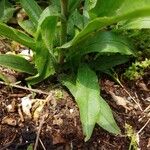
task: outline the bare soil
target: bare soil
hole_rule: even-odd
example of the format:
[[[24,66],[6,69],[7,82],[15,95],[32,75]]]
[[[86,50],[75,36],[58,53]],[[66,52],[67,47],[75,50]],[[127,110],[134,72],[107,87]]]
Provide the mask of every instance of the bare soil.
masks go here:
[[[137,133],[145,124],[149,118],[149,114],[142,111],[137,108],[136,109],[126,110],[127,109],[115,103],[115,102],[109,93],[111,91],[115,93],[115,95],[122,97],[126,97],[134,106],[134,104],[125,90],[126,89],[136,100],[139,103],[143,110],[147,108],[149,105],[150,92],[145,90],[143,87],[139,86],[139,82],[145,84],[148,90],[150,86],[149,80],[145,79],[137,82],[128,82],[122,81],[124,87],[122,87],[106,77],[103,77],[101,82],[102,90],[102,95],[104,99],[108,102],[113,111],[113,113],[118,124],[122,131],[122,136],[115,136],[109,133],[98,126],[96,126],[91,139],[85,144],[80,121],[79,115],[79,111],[77,106],[71,95],[62,87],[57,87],[52,90],[52,96],[44,107],[42,112],[39,118],[35,120],[32,118],[27,117],[24,113],[20,113],[24,116],[22,121],[22,117],[19,112],[19,104],[21,104],[21,98],[26,96],[32,93],[29,91],[2,85],[0,83],[0,146],[0,150],[26,150],[29,145],[35,143],[38,133],[40,124],[43,117],[45,115],[44,121],[41,128],[39,138],[38,145],[37,149],[40,150],[44,149],[49,150],[68,150],[72,149],[77,150],[113,150],[111,149],[120,150],[128,150],[130,144],[130,140],[125,134],[125,123],[130,124]],[[148,123],[139,134],[139,148],[142,150],[146,150],[150,149],[150,124]],[[48,90],[48,86],[50,81],[46,81],[39,85],[35,88]],[[36,94],[35,99],[46,99],[47,96],[42,94]],[[8,110],[8,105],[13,105],[14,109],[12,111]],[[63,95],[57,97],[56,92],[61,91]]]

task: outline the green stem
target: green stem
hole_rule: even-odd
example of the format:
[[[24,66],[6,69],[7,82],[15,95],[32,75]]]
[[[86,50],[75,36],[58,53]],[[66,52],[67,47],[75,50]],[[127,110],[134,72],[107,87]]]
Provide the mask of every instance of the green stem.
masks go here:
[[[60,45],[62,45],[66,43],[67,41],[67,27],[68,13],[68,0],[60,0],[61,6],[61,17],[62,15],[61,24],[61,32],[60,41]],[[59,62],[61,65],[64,61],[64,55],[63,48],[60,52],[59,57]]]

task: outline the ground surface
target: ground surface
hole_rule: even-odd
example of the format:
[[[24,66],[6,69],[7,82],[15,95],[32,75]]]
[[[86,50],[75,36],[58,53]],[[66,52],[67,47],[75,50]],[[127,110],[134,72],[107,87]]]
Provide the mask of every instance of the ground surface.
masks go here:
[[[139,146],[141,150],[146,150],[150,149],[150,123],[146,124],[145,128],[141,129],[149,119],[149,114],[144,111],[149,105],[150,92],[146,90],[150,87],[149,79],[148,81],[149,76],[146,76],[143,80],[136,82],[128,82],[122,81],[123,87],[122,87],[106,77],[103,77],[101,82],[102,90],[102,96],[106,99],[113,111],[116,120],[118,124],[122,131],[122,136],[113,136],[112,134],[108,133],[99,127],[95,127],[92,138],[88,142],[84,143],[81,125],[79,117],[79,112],[76,104],[73,99],[67,91],[63,88],[59,86],[54,88],[51,92],[51,95],[48,99],[46,105],[44,105],[42,113],[38,117],[40,118],[33,118],[34,113],[33,106],[31,112],[32,118],[25,114],[23,112],[21,105],[21,98],[31,94],[31,91],[14,88],[0,84],[0,146],[0,150],[4,149],[13,150],[19,150],[27,149],[28,145],[35,142],[39,133],[39,142],[37,149],[40,150],[44,149],[49,150],[56,149],[61,150],[68,150],[72,149],[77,150],[87,150],[85,149],[94,150],[128,150],[130,144],[130,140],[125,134],[125,123],[126,123],[132,126],[136,133],[140,130],[139,137]],[[116,98],[113,94],[122,98],[125,98],[134,105],[119,106],[115,101]],[[35,87],[44,91],[49,91],[50,80],[45,82]],[[38,99],[44,100],[49,96],[42,94],[38,94],[33,98],[37,100]],[[141,107],[143,111],[139,109],[132,100],[129,94],[129,92]],[[9,108],[10,104],[12,106],[10,110]],[[143,86],[140,86],[141,82]],[[147,89],[144,88],[145,85]]]

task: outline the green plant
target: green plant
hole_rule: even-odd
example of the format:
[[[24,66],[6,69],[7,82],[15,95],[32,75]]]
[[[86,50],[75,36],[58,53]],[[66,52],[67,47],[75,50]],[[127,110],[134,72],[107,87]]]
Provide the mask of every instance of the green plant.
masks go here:
[[[4,22],[5,22],[9,21],[12,17],[14,12],[15,12],[15,7],[14,9],[12,5],[11,4],[11,2],[10,4],[8,0],[1,0],[0,3],[0,20]]]
[[[125,126],[125,130],[126,136],[130,139],[130,143],[129,148],[128,150],[133,150],[131,149],[136,150],[137,150],[139,145],[139,137],[138,133],[135,132],[132,126],[126,123]]]
[[[145,69],[146,69],[150,68],[150,60],[146,58],[144,61],[140,61],[142,62],[136,61],[135,63],[131,63],[133,64],[126,70],[124,74],[125,76],[126,77],[131,80],[136,80],[142,77],[144,74]]]
[[[134,1],[126,0],[108,0],[110,1],[102,0],[59,0],[52,0],[51,5],[44,10],[41,9],[34,0],[19,0],[29,17],[28,20],[19,21],[19,24],[26,32],[19,31],[10,27],[3,23],[0,23],[0,35],[4,36],[32,49],[34,56],[33,61],[29,63],[26,59],[23,61],[29,65],[25,67],[17,65],[11,64],[14,58],[17,64],[20,64],[22,58],[11,55],[5,55],[5,60],[9,57],[8,62],[4,61],[0,62],[1,65],[8,66],[24,72],[31,73],[31,66],[35,71],[32,72],[33,76],[26,79],[29,84],[35,84],[56,73],[61,82],[68,88],[73,95],[79,107],[81,120],[86,141],[90,138],[96,123],[109,132],[116,134],[120,134],[120,130],[117,125],[114,119],[110,108],[100,95],[100,87],[98,81],[97,73],[102,72],[109,74],[111,73],[112,68],[129,60],[130,56],[135,56],[130,43],[124,38],[117,33],[118,29],[111,31],[106,31],[106,27],[110,25],[114,25],[124,20],[134,19],[140,17],[150,16],[150,0],[138,0]],[[60,74],[67,71],[68,76],[60,76]],[[0,55],[0,60],[4,57]],[[29,32],[29,35],[25,34]]]

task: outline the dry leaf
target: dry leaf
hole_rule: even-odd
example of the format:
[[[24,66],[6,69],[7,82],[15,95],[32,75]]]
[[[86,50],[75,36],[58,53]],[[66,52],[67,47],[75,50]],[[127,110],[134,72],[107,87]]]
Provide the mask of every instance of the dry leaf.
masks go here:
[[[12,103],[6,106],[7,112],[11,112],[9,113],[15,112],[16,108],[15,110],[16,106],[15,100],[13,100]]]
[[[28,95],[27,97],[25,97],[21,98],[21,104],[23,112],[30,118],[32,117],[30,110],[31,110],[32,106],[32,102],[30,98],[29,97]]]
[[[131,109],[128,105],[130,105],[132,107],[133,106],[131,102],[129,102],[126,98],[115,95],[114,93],[110,91],[111,92],[109,92],[113,99],[116,103],[118,105],[123,107],[128,110],[132,110]]]
[[[141,89],[142,90],[146,91],[150,91],[147,87],[145,83],[139,83],[138,85]]]
[[[2,119],[2,124],[7,124],[12,126],[16,126],[17,125],[17,121],[14,119],[7,116]]]
[[[33,113],[33,118],[35,121],[39,118],[45,104],[43,100],[37,100],[33,106],[34,109],[32,109]],[[35,108],[35,106],[36,106],[36,107]]]

